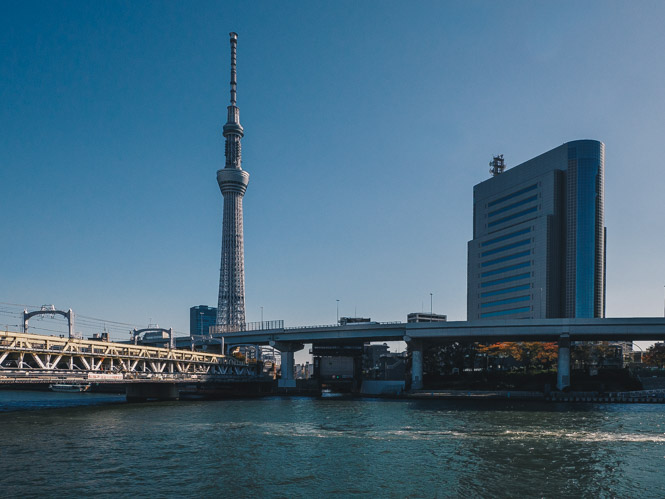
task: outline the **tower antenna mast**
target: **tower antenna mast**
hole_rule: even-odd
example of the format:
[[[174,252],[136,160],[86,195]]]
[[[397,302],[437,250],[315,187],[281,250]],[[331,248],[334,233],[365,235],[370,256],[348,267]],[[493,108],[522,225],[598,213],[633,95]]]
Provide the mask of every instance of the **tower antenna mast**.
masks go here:
[[[506,166],[505,165],[503,154],[499,154],[501,155],[493,156],[493,160],[489,163],[490,167],[491,167],[489,171],[493,177],[494,177],[504,172]]]
[[[242,202],[249,180],[249,173],[243,170],[241,164],[241,140],[245,133],[239,119],[239,110],[236,104],[237,93],[236,55],[238,34],[234,32],[230,32],[231,60],[230,104],[227,108],[227,121],[223,128],[223,135],[225,139],[225,167],[217,171],[217,181],[224,199],[220,277],[216,326],[223,326],[228,330],[242,330],[245,324],[245,297],[243,219],[243,209]]]

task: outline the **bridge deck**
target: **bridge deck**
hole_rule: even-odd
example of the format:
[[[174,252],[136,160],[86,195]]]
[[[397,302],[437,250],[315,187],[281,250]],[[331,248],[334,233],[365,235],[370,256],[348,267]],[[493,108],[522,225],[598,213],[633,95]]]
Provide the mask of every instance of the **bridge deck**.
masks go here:
[[[478,320],[474,321],[419,323],[375,323],[321,326],[250,331],[224,334],[225,342],[230,345],[244,343],[252,344],[305,343],[332,341],[342,342],[367,341],[426,340],[431,342],[460,340],[486,342],[507,341],[557,341],[562,334],[569,334],[572,341],[597,341],[610,340],[633,341],[639,340],[656,341],[665,341],[665,317],[650,318],[559,319]]]
[[[11,332],[0,332],[0,383],[29,382],[51,382],[81,380],[103,383],[161,381],[175,382],[216,381],[256,376],[256,366],[224,355],[196,351],[71,338]]]

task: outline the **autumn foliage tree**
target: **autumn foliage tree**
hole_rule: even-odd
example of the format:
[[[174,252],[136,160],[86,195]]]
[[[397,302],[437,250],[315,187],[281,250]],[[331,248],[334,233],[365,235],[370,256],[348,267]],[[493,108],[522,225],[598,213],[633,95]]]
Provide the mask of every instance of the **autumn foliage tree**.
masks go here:
[[[551,369],[557,360],[558,354],[558,348],[557,343],[553,342],[546,343],[542,342],[500,342],[488,345],[478,345],[477,350],[479,354],[495,358],[512,358],[523,367],[527,372],[536,366],[547,370]]]
[[[647,365],[657,367],[662,369],[665,365],[665,343],[656,343],[647,349],[643,356],[643,363]]]

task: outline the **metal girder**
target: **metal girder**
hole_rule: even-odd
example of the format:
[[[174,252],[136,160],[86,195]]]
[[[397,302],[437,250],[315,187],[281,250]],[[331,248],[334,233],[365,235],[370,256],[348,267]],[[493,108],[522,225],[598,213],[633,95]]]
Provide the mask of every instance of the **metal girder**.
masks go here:
[[[30,318],[39,315],[52,315],[56,314],[64,317],[68,320],[69,336],[70,338],[73,337],[74,327],[74,314],[71,308],[67,312],[59,310],[51,309],[43,309],[38,311],[28,312],[26,308],[23,313],[23,319],[24,323],[23,327],[26,334],[28,331],[28,323]]]
[[[93,374],[100,380],[109,375],[117,376],[121,374],[123,380],[131,380],[136,375],[155,375],[161,378],[185,381],[193,376],[206,375],[230,376],[235,375],[252,376],[257,374],[250,367],[237,359],[217,354],[187,350],[182,350],[91,340],[8,332],[0,332],[0,383],[7,382],[6,373],[22,371],[22,374],[37,376],[53,375],[63,379],[77,379]]]

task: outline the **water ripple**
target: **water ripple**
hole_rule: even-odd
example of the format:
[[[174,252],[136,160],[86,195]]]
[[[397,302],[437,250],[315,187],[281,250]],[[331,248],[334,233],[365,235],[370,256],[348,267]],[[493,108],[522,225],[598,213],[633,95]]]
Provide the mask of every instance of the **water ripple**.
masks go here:
[[[260,400],[176,403],[133,404],[9,412],[0,413],[0,453],[3,469],[0,479],[4,496],[43,496],[74,495],[160,497],[179,495],[185,497],[313,497],[484,497],[490,496],[563,497],[665,497],[662,463],[665,453],[665,408],[650,406],[602,406],[572,411],[535,406],[472,406],[457,403],[429,404],[365,401],[329,401],[272,398]]]

